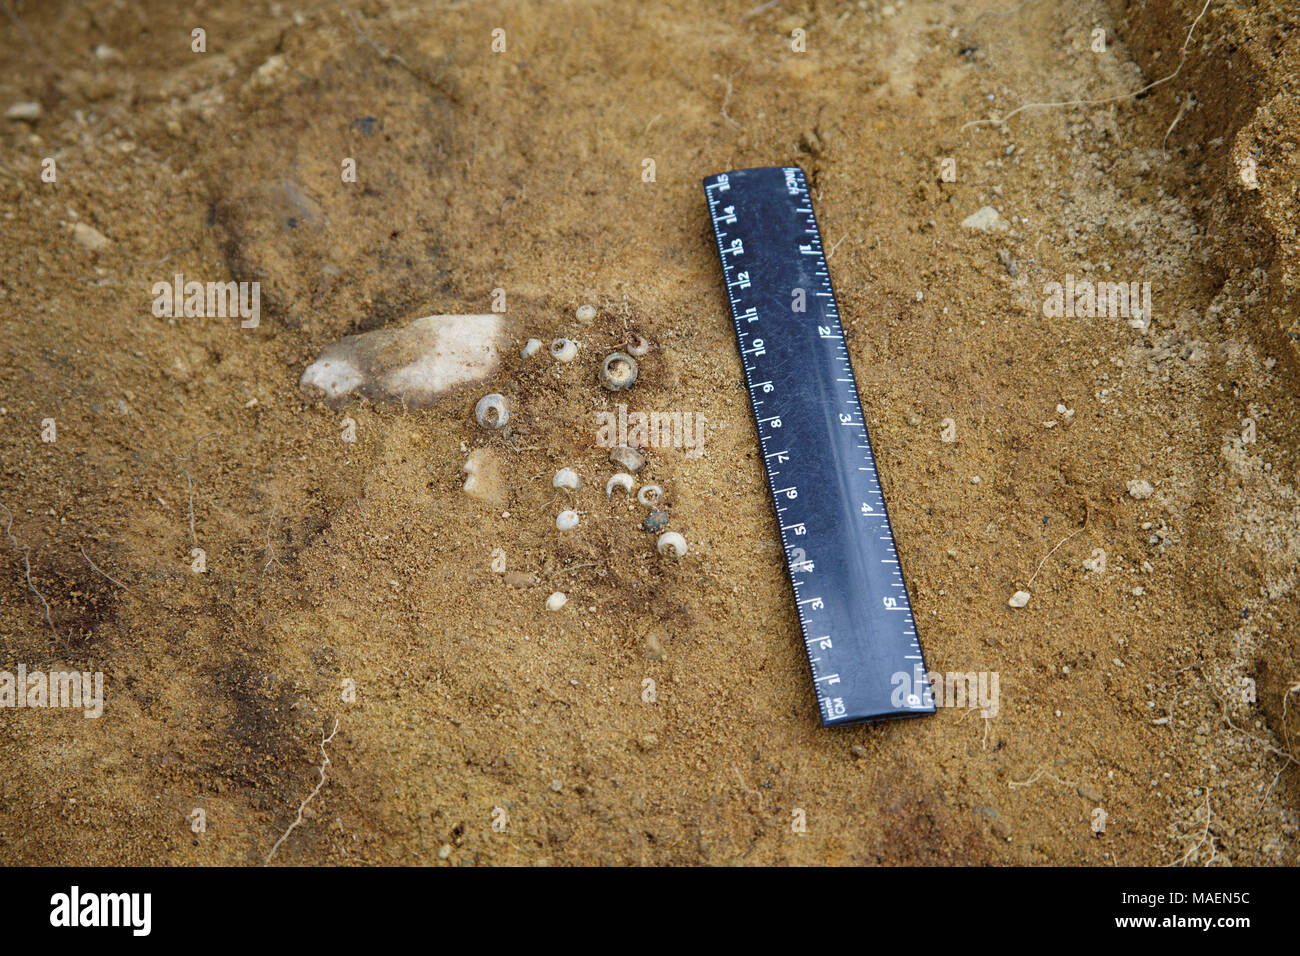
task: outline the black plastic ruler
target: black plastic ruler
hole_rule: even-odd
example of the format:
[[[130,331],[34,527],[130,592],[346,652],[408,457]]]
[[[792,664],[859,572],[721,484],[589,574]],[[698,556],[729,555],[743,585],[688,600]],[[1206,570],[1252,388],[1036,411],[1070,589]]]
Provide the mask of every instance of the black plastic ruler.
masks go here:
[[[935,709],[911,607],[880,484],[805,176],[798,167],[769,167],[733,171],[705,178],[704,186],[765,466],[823,725],[827,726],[934,713]]]

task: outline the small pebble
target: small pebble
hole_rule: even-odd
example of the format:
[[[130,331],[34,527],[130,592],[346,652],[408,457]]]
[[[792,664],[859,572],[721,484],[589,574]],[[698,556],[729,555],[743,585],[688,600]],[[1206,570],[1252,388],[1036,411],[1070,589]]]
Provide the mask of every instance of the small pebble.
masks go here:
[[[985,206],[962,221],[962,227],[986,232],[1007,230],[1010,226],[993,207]]]
[[[1013,608],[1022,608],[1026,606],[1029,601],[1031,596],[1029,592],[1023,590],[1019,590],[1014,593],[1008,601],[1008,605]]]
[[[1017,277],[1018,273],[1018,267],[1016,262],[1007,250],[1003,249],[999,249],[997,254],[1006,271],[1011,278]]]
[[[580,476],[570,468],[563,468],[557,471],[553,479],[553,487],[558,488],[564,488],[576,491],[582,486],[582,480]]]
[[[579,516],[576,511],[566,510],[560,513],[556,519],[556,526],[558,530],[563,531],[571,530],[579,525]]]
[[[596,309],[592,306],[588,304],[580,305],[576,310],[575,315],[579,322],[590,323],[596,316]]]
[[[546,601],[546,609],[549,611],[557,611],[564,607],[567,602],[567,597],[564,593],[556,591],[549,596]]]
[[[1127,488],[1131,497],[1137,500],[1149,499],[1153,495],[1154,489],[1150,482],[1143,479],[1135,479],[1127,482]]]
[[[633,474],[639,473],[645,465],[645,457],[638,451],[627,446],[617,446],[611,450],[610,457],[611,462],[619,466],[626,472]]]
[[[543,345],[542,341],[536,338],[530,338],[526,343],[521,351],[521,357],[528,358],[534,355],[541,349]]]
[[[73,239],[80,245],[93,251],[102,250],[110,245],[111,241],[97,230],[83,223],[77,222],[73,229]]]
[[[37,102],[31,101],[13,103],[6,112],[7,119],[16,120],[33,121],[39,119],[42,114],[42,106]]]
[[[657,509],[650,512],[643,521],[642,526],[645,531],[652,533],[657,533],[667,526],[669,522],[669,516],[666,512]]]

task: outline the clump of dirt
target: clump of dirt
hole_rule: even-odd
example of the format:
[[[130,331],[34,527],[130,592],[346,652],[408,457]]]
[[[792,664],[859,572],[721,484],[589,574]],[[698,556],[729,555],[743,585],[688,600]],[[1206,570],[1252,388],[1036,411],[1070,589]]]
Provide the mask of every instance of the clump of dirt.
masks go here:
[[[1300,736],[1295,262],[1297,16],[1282,3],[1167,1],[952,7],[929,0],[693,5],[449,4],[413,9],[380,0],[179,8],[150,0],[129,6],[16,4],[1,49],[0,107],[36,102],[0,127],[4,219],[0,346],[0,595],[0,666],[103,672],[105,712],[0,708],[0,860],[31,863],[443,863],[1283,863],[1300,854],[1294,748]],[[927,660],[946,688],[980,672],[1000,675],[995,706],[943,709],[933,718],[830,731],[819,727],[699,181],[727,168],[798,163],[808,172]],[[297,387],[303,368],[332,341],[433,313],[484,313],[502,307],[524,338],[577,340],[573,363],[508,351],[493,378],[419,411],[353,400],[331,409]],[[705,418],[702,447],[651,447],[640,481],[662,485],[671,525],[691,546],[681,561],[658,556],[639,505],[603,495],[612,466],[597,429],[619,404]],[[154,314],[151,288],[174,278],[261,283],[261,320]],[[1147,283],[1151,315],[1062,315],[1044,307],[1051,283]],[[597,382],[600,359],[641,335],[651,343],[633,390],[611,395]],[[463,464],[480,447],[500,459],[508,496],[500,508],[465,494]],[[511,428],[487,433],[472,412],[486,390],[512,399]],[[986,234],[961,223],[986,205],[1008,226]],[[585,477],[579,492],[552,487],[562,466]],[[580,512],[577,530],[555,530],[561,508]]]

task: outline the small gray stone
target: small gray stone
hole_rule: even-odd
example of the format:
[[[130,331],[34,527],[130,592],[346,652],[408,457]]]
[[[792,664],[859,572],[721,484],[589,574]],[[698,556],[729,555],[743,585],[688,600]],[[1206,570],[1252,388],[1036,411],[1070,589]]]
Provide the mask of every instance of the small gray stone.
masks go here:
[[[998,249],[998,256],[1008,274],[1012,278],[1016,278],[1018,274],[1018,266],[1015,260],[1007,250],[1003,249]]]
[[[669,516],[666,512],[657,509],[650,512],[644,520],[642,526],[645,531],[652,533],[657,533],[669,524]]]
[[[638,450],[625,446],[617,446],[611,450],[610,457],[611,462],[619,466],[625,471],[632,474],[637,474],[642,470],[645,464],[645,458]]]

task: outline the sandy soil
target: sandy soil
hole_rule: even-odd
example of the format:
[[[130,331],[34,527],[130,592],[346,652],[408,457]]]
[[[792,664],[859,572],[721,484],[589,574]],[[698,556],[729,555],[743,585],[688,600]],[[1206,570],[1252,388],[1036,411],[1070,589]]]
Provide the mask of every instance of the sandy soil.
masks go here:
[[[1299,696],[1296,283],[1298,15],[1282,2],[1212,2],[1182,54],[1201,2],[950,2],[586,4],[330,2],[5,4],[0,32],[0,108],[35,100],[41,115],[0,125],[0,502],[13,516],[0,555],[0,665],[103,671],[105,714],[0,709],[0,863],[430,864],[627,863],[1294,864],[1300,856]],[[799,163],[809,174],[929,665],[937,672],[998,672],[998,714],[949,706],[932,718],[829,731],[819,727],[700,188],[701,177],[731,168]],[[487,313],[499,288],[522,339],[570,334],[584,344],[573,364],[508,356],[492,380],[418,412],[359,400],[332,410],[297,387],[303,367],[340,336],[436,313]],[[710,422],[702,456],[655,448],[644,475],[663,486],[690,553],[677,563],[658,558],[634,508],[606,502],[607,453],[595,444],[599,358],[634,332],[653,342],[629,399],[634,409],[702,412]],[[262,321],[155,317],[150,288],[178,273],[202,281],[260,281]],[[1044,316],[1044,285],[1068,276],[1152,284],[1153,322]],[[461,490],[468,452],[488,444],[504,459],[508,506],[492,508]],[[557,535],[552,474],[565,465],[585,475],[579,532]],[[509,437],[477,428],[472,406],[488,389],[509,393],[518,413]],[[1007,114],[1023,103],[1112,98],[1177,72],[1141,97]],[[985,204],[999,209],[1010,228],[985,235],[960,223]],[[554,589],[570,596],[563,612],[543,610]],[[109,239],[92,251],[80,223]]]

